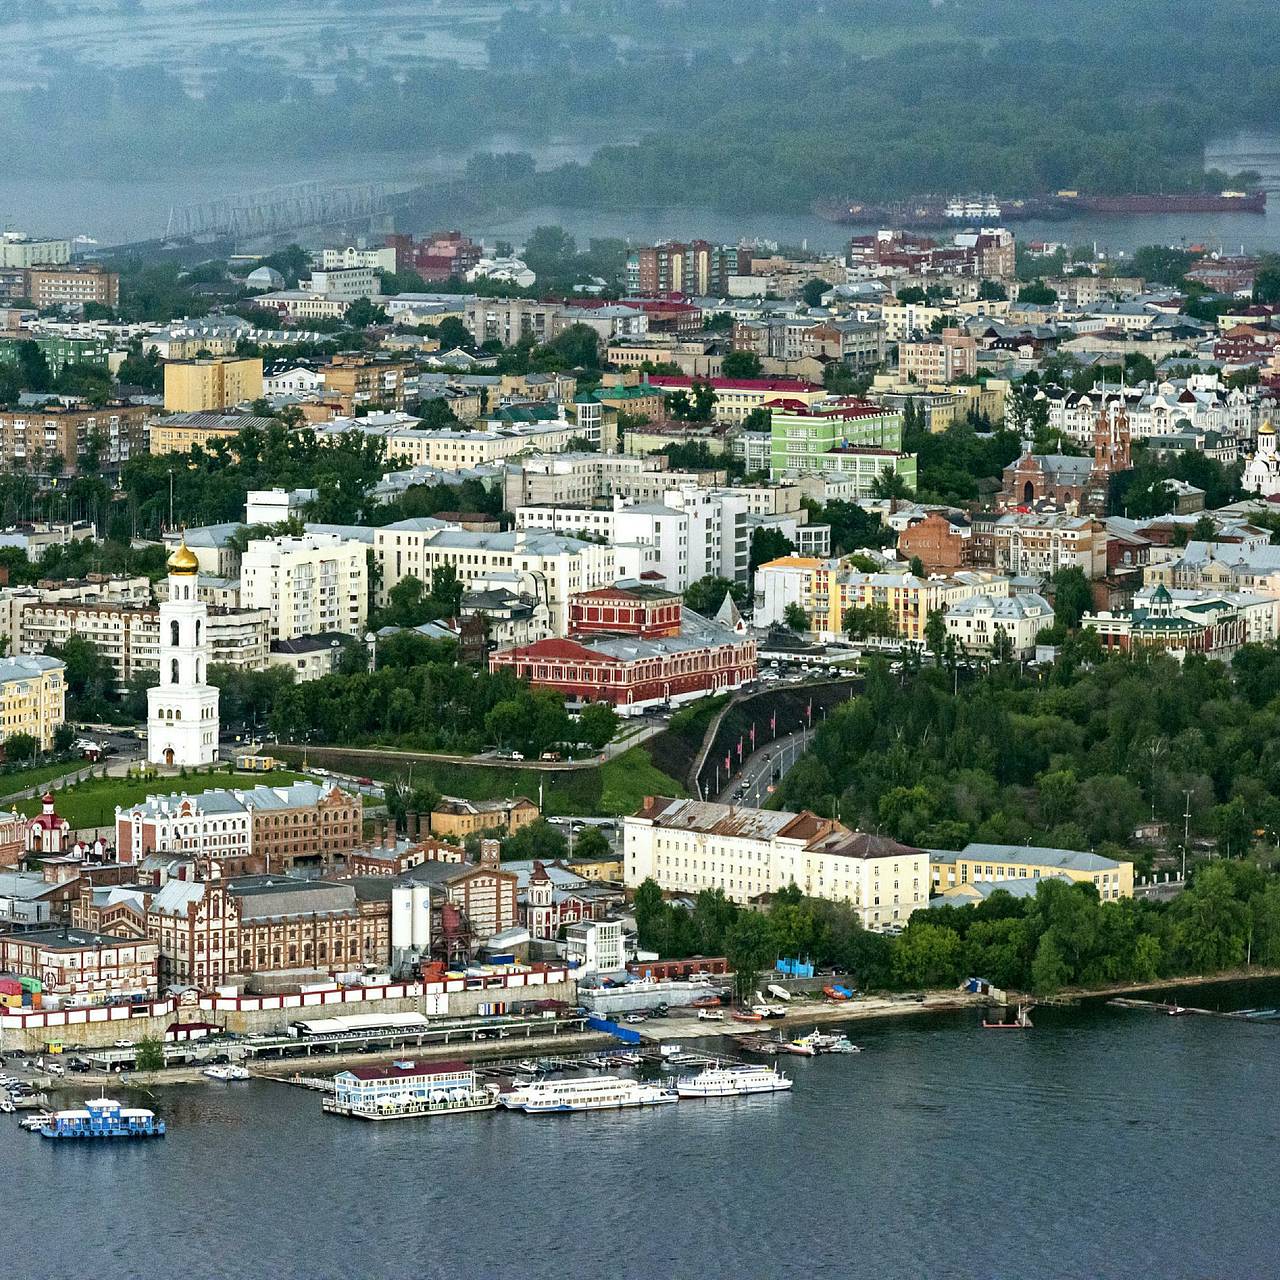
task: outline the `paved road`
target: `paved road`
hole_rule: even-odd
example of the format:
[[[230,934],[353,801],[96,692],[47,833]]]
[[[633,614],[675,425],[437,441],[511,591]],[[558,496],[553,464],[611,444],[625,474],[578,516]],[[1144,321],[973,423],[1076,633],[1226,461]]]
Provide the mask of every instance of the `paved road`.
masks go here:
[[[736,801],[749,807],[761,807],[770,794],[768,786],[785,776],[811,743],[811,730],[797,730],[790,734],[781,736],[745,759],[742,765],[715,798],[723,804],[734,800],[739,788],[745,788],[744,794]]]

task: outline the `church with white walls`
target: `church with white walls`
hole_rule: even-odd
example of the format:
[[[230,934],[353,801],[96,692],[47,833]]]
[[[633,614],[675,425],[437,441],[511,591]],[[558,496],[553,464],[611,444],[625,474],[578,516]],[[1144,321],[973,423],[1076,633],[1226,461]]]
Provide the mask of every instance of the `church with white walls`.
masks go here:
[[[168,599],[160,605],[159,685],[148,691],[148,762],[155,765],[191,767],[212,764],[217,758],[219,735],[219,689],[207,684],[208,652],[207,605],[199,600],[197,588],[198,561],[184,541],[168,560]]]
[[[1268,422],[1261,425],[1258,431],[1256,452],[1248,461],[1241,478],[1241,487],[1247,493],[1257,493],[1264,497],[1280,495],[1280,454],[1277,450],[1277,439],[1274,427]]]

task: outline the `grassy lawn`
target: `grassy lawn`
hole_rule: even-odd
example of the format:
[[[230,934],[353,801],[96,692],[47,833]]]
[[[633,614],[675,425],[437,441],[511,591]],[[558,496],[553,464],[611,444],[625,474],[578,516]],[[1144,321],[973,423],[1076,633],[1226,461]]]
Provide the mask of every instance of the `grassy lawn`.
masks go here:
[[[110,826],[113,822],[116,805],[127,806],[143,801],[149,795],[187,792],[193,794],[210,789],[233,787],[246,788],[260,783],[278,785],[305,779],[304,775],[281,769],[265,775],[234,772],[226,767],[180,777],[96,777],[55,791],[57,813],[69,821],[73,829]],[[41,806],[38,796],[18,802],[18,811],[28,816],[39,812]]]
[[[0,799],[78,771],[89,763],[80,759],[37,766],[8,774],[0,774]]]
[[[413,786],[428,786],[443,794],[474,800],[496,799],[523,795],[538,804],[540,782],[544,812],[550,816],[612,816],[637,809],[646,794],[687,795],[683,785],[656,766],[645,744],[629,749],[608,762],[570,770],[540,770],[518,767],[482,767],[420,759],[413,762]],[[353,748],[339,759],[325,758],[325,766],[383,781],[408,781],[409,761],[380,758]]]

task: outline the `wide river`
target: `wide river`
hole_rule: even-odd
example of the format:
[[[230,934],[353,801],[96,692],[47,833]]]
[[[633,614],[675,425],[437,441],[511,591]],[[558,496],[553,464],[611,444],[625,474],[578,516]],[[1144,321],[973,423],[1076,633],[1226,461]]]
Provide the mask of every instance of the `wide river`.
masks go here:
[[[158,1090],[155,1103],[171,1126],[163,1143],[93,1146],[54,1143],[22,1132],[1,1116],[0,1155],[9,1232],[3,1245],[5,1277],[258,1278],[436,1277],[661,1278],[873,1277],[877,1280],[1157,1277],[1161,1280],[1272,1277],[1280,1270],[1276,1227],[1280,1026],[1109,1009],[1095,1005],[1038,1009],[1032,1032],[984,1032],[970,1013],[852,1024],[861,1056],[784,1060],[796,1083],[790,1095],[694,1103],[635,1113],[532,1117],[503,1113],[371,1125],[322,1116],[316,1094],[265,1082]],[[1181,991],[1185,1003],[1228,1008],[1280,1003],[1280,986]]]

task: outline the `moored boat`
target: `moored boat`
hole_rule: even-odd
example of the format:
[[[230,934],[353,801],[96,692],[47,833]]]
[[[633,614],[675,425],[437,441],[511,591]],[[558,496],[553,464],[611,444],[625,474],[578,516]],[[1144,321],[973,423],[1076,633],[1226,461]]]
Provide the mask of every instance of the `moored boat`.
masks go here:
[[[247,1080],[251,1078],[250,1072],[245,1068],[237,1064],[229,1064],[225,1065],[214,1065],[203,1069],[202,1073],[205,1077],[215,1080],[226,1082]]]
[[[1029,1015],[1029,1006],[1025,1004],[1018,1004],[1015,1020],[1009,1021],[983,1019],[982,1025],[984,1029],[1032,1029],[1033,1024]]]
[[[727,1064],[713,1063],[697,1074],[677,1079],[675,1089],[680,1098],[707,1098],[741,1096],[791,1090],[793,1081],[775,1068],[750,1064]]]
[[[166,1132],[165,1123],[148,1109],[123,1107],[118,1101],[102,1097],[86,1101],[83,1107],[52,1112],[39,1131],[45,1138],[75,1140],[163,1137]]]
[[[671,1103],[679,1100],[676,1091],[664,1085],[646,1083],[629,1078],[609,1076],[536,1081],[523,1088],[519,1102],[503,1102],[510,1109],[518,1109],[529,1115],[643,1107]]]

